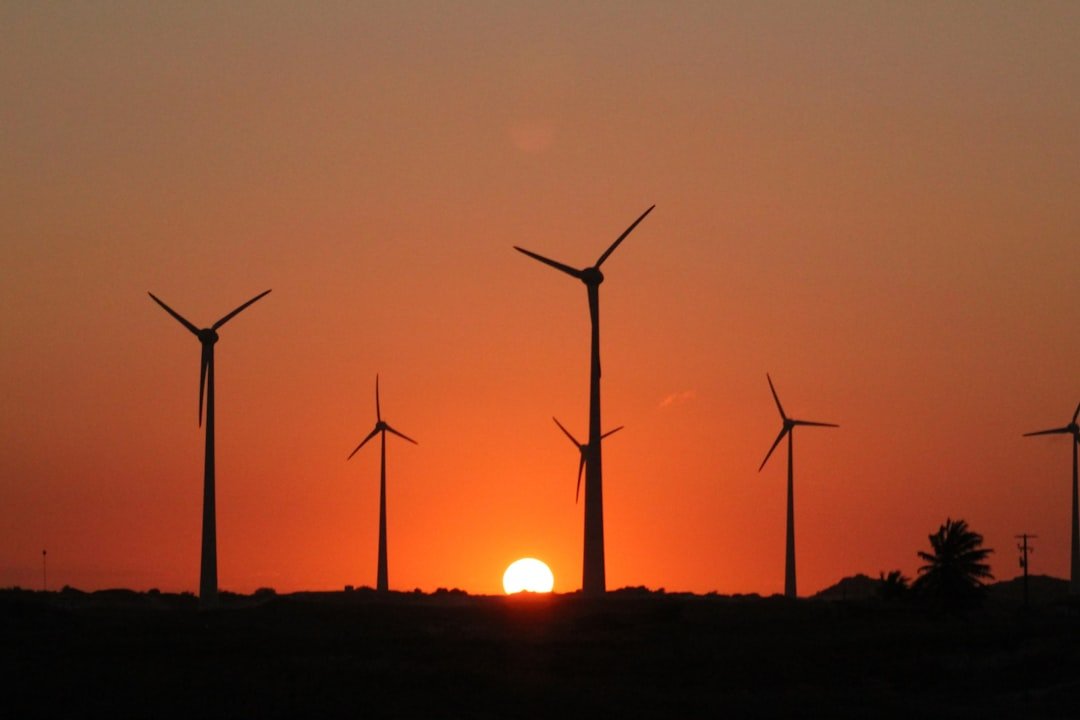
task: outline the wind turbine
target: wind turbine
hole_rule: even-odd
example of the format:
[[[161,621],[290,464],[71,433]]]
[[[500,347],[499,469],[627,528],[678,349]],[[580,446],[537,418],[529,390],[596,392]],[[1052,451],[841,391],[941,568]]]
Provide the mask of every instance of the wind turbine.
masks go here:
[[[579,499],[582,475],[586,462],[588,451],[588,444],[584,444],[579,442],[554,416],[553,419],[561,430],[580,451],[580,458],[579,469],[577,479],[577,488],[575,496],[575,504]],[[625,426],[620,426],[601,435],[601,440],[621,430]]]
[[[655,208],[654,204],[631,224],[598,259],[593,266],[577,269],[517,246],[515,250],[565,273],[586,284],[591,322],[591,342],[589,436],[585,476],[585,514],[583,573],[583,593],[588,594],[603,594],[606,589],[603,519],[600,382],[599,317],[599,286],[605,278],[599,268],[635,227]]]
[[[382,420],[379,396],[379,379],[376,375],[376,405],[377,421],[375,427],[349,455],[347,461],[354,455],[370,440],[377,435],[381,435],[380,497],[379,518],[379,532],[377,582],[377,592],[388,592],[387,541],[386,516],[386,433],[390,432],[414,444],[418,444],[415,440],[396,430]]]
[[[217,576],[215,488],[214,403],[214,346],[219,338],[217,331],[228,321],[252,304],[272,291],[266,290],[238,307],[207,328],[199,329],[151,293],[148,293],[153,300],[198,338],[202,346],[200,373],[199,408],[198,420],[201,427],[203,418],[204,398],[206,422],[205,430],[204,481],[201,566],[200,573],[200,604],[207,608],[216,604],[218,588]]]
[[[785,597],[797,598],[796,583],[794,524],[793,484],[793,431],[796,426],[839,427],[836,424],[792,419],[787,416],[780,402],[770,377],[767,372],[767,377],[772,394],[782,419],[783,424],[780,432],[759,468],[759,472],[763,469],[772,453],[786,435],[788,439],[787,496],[786,556],[785,565]]]
[[[1064,427],[1028,433],[1024,433],[1024,437],[1031,436],[1053,434],[1068,434],[1073,436],[1072,451],[1072,510],[1071,545],[1070,594],[1080,594],[1080,507],[1078,507],[1078,446],[1080,446],[1080,426],[1077,421],[1080,416],[1080,405],[1079,403],[1070,423]]]

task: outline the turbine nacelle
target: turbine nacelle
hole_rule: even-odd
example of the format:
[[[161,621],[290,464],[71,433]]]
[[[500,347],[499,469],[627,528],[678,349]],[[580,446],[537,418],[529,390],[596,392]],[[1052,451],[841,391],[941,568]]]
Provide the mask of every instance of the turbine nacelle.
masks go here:
[[[604,276],[598,267],[593,266],[581,270],[579,277],[586,286],[597,286],[603,282]]]
[[[201,343],[205,345],[214,345],[219,339],[219,334],[212,328],[199,329],[196,334]]]

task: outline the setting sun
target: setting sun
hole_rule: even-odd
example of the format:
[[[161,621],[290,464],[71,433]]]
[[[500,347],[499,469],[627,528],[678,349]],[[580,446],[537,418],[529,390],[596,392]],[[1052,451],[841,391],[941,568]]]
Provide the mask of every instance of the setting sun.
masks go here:
[[[553,574],[547,565],[542,561],[532,558],[523,558],[514,562],[508,567],[503,576],[503,586],[506,593],[511,594],[525,592],[546,593],[552,591],[554,582]]]

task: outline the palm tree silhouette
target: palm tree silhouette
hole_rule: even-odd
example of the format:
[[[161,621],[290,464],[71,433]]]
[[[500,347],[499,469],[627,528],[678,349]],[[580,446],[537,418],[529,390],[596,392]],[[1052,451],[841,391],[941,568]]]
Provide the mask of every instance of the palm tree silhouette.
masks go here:
[[[881,598],[885,600],[898,600],[904,598],[910,590],[910,581],[908,577],[904,576],[900,570],[892,570],[887,574],[883,571],[879,573],[879,580],[878,593]]]
[[[982,547],[983,535],[970,530],[965,520],[948,518],[935,534],[928,535],[932,552],[918,551],[918,557],[927,563],[918,569],[919,575],[912,587],[951,609],[958,609],[976,604],[982,599],[983,580],[993,579],[989,564],[985,562],[992,549]]]

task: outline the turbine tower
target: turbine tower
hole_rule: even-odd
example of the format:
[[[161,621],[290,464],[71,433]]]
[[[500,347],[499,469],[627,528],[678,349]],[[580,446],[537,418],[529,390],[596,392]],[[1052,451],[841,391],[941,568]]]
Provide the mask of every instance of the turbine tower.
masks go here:
[[[386,433],[390,432],[414,444],[418,444],[415,440],[394,429],[382,420],[379,396],[379,379],[376,375],[376,407],[377,421],[375,427],[349,455],[347,461],[354,455],[370,440],[377,435],[381,435],[380,496],[379,505],[379,533],[377,579],[377,592],[388,592],[387,534],[386,519]]]
[[[198,421],[202,425],[205,396],[205,437],[202,542],[199,597],[202,607],[211,607],[216,604],[218,591],[217,572],[215,490],[215,449],[214,440],[215,418],[214,383],[214,346],[219,338],[217,331],[228,321],[252,304],[272,291],[268,290],[254,297],[220,319],[208,328],[200,329],[179,314],[151,293],[148,293],[153,300],[198,338],[202,346],[201,359]]]
[[[577,477],[577,488],[575,496],[575,504],[579,501],[582,474],[585,466],[588,453],[588,444],[580,443],[554,416],[553,419],[561,430],[580,451],[580,458],[579,469]],[[621,430],[625,426],[620,426],[601,435],[601,440]]]
[[[1077,422],[1080,417],[1080,405],[1079,403],[1070,423],[1064,427],[1028,433],[1024,433],[1025,437],[1031,436],[1053,434],[1068,434],[1073,436],[1072,449],[1072,506],[1071,529],[1071,560],[1069,593],[1075,595],[1080,593],[1080,508],[1078,508],[1078,446],[1080,446],[1080,427]]]
[[[836,424],[792,419],[787,416],[780,402],[768,372],[767,377],[772,394],[782,419],[783,424],[780,432],[759,468],[759,472],[763,469],[772,453],[786,435],[788,439],[787,494],[786,550],[785,569],[785,597],[797,598],[794,528],[793,477],[793,429],[798,426],[839,427]]]
[[[586,284],[591,323],[590,401],[589,408],[589,436],[585,475],[585,514],[582,592],[589,595],[603,594],[606,590],[603,518],[601,432],[599,322],[599,286],[605,278],[599,268],[635,227],[655,208],[654,204],[631,224],[598,259],[593,266],[577,269],[516,246],[515,249],[524,254],[581,281]]]

